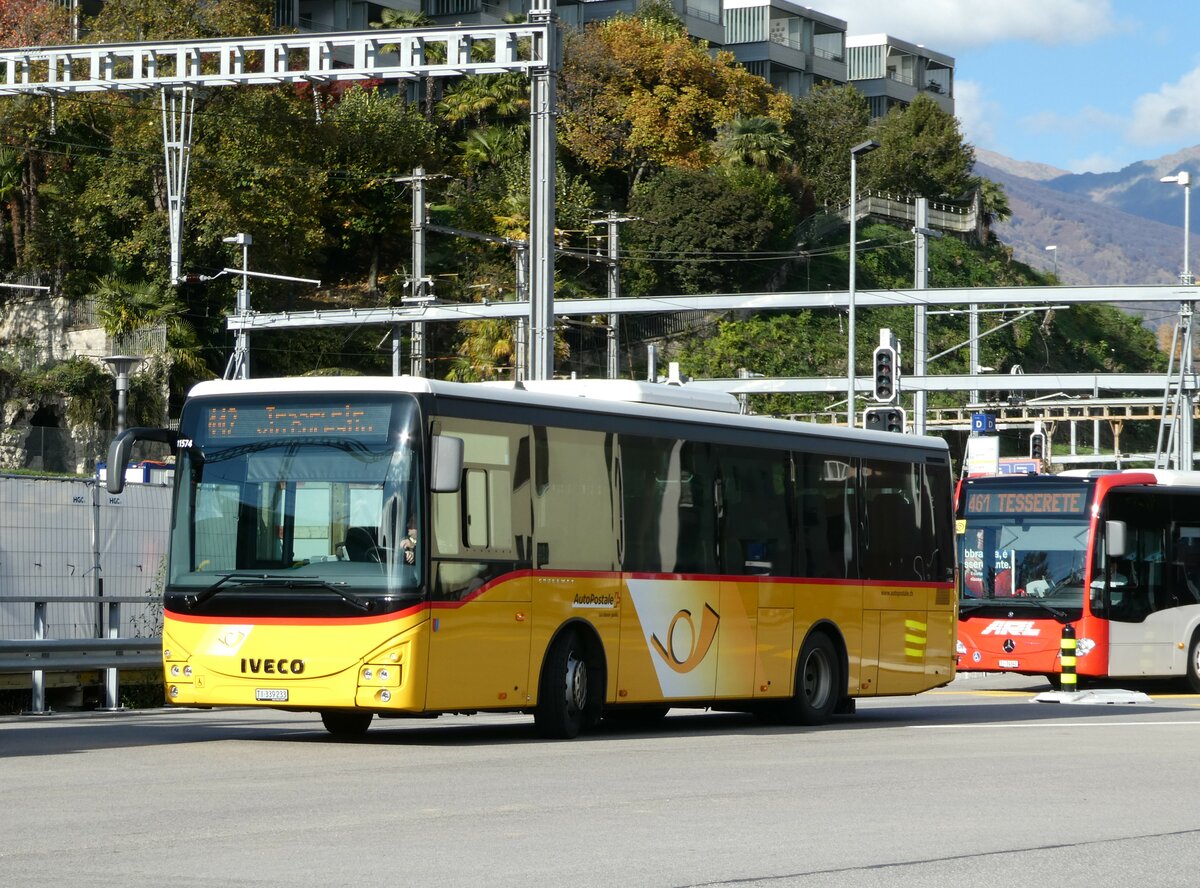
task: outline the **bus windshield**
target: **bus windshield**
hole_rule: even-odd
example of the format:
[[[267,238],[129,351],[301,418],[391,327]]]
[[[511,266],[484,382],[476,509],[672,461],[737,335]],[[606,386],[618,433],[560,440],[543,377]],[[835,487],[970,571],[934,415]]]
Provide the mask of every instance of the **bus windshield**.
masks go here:
[[[175,592],[191,608],[205,601],[268,594],[279,601],[311,597],[338,601],[352,609],[371,610],[370,599],[421,590],[420,523],[420,425],[417,403],[411,396],[361,397],[315,395],[204,399],[191,402],[181,418],[178,478],[168,576],[168,603]]]
[[[1002,599],[1005,605],[1037,607],[1042,603],[1060,607],[1082,608],[1083,582],[1088,530],[1086,522],[1014,522],[991,519],[977,519],[968,522],[966,533],[961,536],[959,556],[962,569],[961,596],[964,603]]]

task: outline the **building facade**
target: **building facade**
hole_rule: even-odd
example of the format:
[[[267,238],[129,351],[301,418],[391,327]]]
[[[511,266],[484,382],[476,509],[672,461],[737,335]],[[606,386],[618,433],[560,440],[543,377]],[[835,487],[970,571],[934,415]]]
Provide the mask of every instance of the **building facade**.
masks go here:
[[[798,99],[819,84],[852,84],[868,98],[873,118],[883,116],[893,107],[909,104],[919,93],[930,96],[948,113],[954,114],[954,58],[885,34],[848,37],[846,21],[787,0],[670,0],[691,37],[728,51],[749,71],[771,82],[776,88]],[[481,24],[497,25],[528,12],[530,0],[383,0],[369,3],[358,0],[276,0],[275,16],[278,27],[312,31],[364,30],[382,21],[386,9],[423,14],[438,26]],[[554,10],[565,27],[578,27],[637,11],[639,0],[558,0]]]

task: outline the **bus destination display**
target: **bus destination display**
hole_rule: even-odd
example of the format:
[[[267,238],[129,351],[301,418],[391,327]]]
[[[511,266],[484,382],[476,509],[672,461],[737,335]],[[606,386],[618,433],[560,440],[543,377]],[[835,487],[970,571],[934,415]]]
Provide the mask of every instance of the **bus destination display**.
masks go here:
[[[385,441],[388,432],[392,406],[387,403],[338,403],[322,404],[280,403],[262,404],[217,405],[205,407],[205,432],[209,441],[230,440],[284,439],[305,436],[343,436],[363,440]]]
[[[968,515],[1081,516],[1086,514],[1092,489],[1083,486],[1060,490],[1010,490],[970,491],[967,496],[966,510]]]

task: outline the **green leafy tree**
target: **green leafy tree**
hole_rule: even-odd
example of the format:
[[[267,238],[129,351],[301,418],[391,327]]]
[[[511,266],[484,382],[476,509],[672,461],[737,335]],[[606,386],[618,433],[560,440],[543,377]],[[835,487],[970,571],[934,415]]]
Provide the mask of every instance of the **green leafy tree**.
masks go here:
[[[974,162],[974,150],[963,141],[956,117],[942,110],[929,96],[919,95],[909,106],[894,109],[875,126],[873,133],[882,148],[866,159],[864,180],[872,188],[921,196],[931,199],[962,199],[970,193],[973,182],[971,172]]]
[[[797,160],[811,190],[816,206],[843,206],[848,202],[850,148],[868,139],[870,112],[866,99],[852,86],[819,85],[797,102],[789,132],[797,148]]]
[[[432,124],[399,96],[385,94],[378,89],[354,87],[344,92],[327,120],[331,202],[326,209],[326,230],[342,232],[338,242],[347,268],[361,268],[363,257],[366,261],[368,290],[377,290],[385,241],[399,246],[398,233],[409,231],[411,218],[410,184],[396,180],[410,175],[416,166],[435,167],[440,163],[441,139]]]
[[[629,223],[624,250],[631,258],[626,288],[634,295],[736,292],[754,288],[772,271],[767,263],[753,263],[754,254],[777,245],[781,229],[787,230],[787,211],[791,206],[778,181],[769,175],[745,170],[722,175],[711,171],[667,169],[638,186],[628,208],[637,221]]]
[[[106,0],[95,17],[87,23],[93,42],[119,42],[233,36],[248,36],[269,33],[271,24],[269,4],[256,0]]]

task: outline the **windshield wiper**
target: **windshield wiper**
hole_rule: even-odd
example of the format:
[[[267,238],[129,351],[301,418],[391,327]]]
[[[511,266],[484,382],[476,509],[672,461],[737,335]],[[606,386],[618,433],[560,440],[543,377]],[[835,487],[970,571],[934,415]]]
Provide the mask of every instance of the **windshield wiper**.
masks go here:
[[[357,609],[368,612],[373,609],[375,604],[343,588],[346,583],[334,583],[318,578],[292,577],[282,577],[265,574],[260,575],[231,573],[223,576],[209,586],[196,593],[183,596],[185,605],[192,610],[221,592],[227,584],[233,587],[240,586],[271,585],[286,588],[297,588],[314,587],[329,590]]]
[[[1054,607],[1035,597],[1014,597],[1001,599],[994,598],[980,599],[960,599],[959,610],[960,617],[967,613],[987,607],[999,607],[1014,610],[1029,604],[1042,608],[1064,624],[1070,622],[1070,615],[1061,609]]]
[[[1045,610],[1055,617],[1058,621],[1065,624],[1070,622],[1070,617],[1068,613],[1058,608],[1051,606],[1040,599],[1036,597],[1027,597],[1020,600],[1029,602]]]

